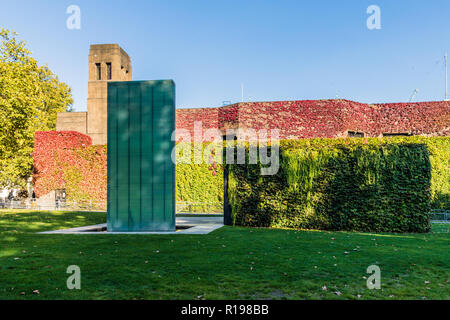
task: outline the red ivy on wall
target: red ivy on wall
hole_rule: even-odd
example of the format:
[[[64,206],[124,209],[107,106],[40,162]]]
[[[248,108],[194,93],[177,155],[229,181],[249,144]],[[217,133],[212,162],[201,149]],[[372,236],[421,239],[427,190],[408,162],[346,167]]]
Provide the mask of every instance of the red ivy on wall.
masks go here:
[[[66,189],[66,193],[69,200],[80,201],[86,201],[93,200],[102,202],[106,201],[107,157],[106,146],[92,146],[92,139],[88,136],[77,132],[63,131],[50,131],[48,132],[36,132],[35,137],[35,148],[33,156],[34,160],[34,172],[33,179],[36,196],[40,197],[53,190],[60,189]]]
[[[305,100],[303,101],[254,102],[241,103],[219,108],[177,109],[176,129],[186,129],[194,139],[194,123],[201,121],[203,131],[212,128],[220,129],[224,135],[226,129],[240,128],[265,129],[280,129],[280,139],[316,138],[320,137],[331,138],[345,136],[347,130],[362,132],[369,137],[375,137],[385,133],[410,133],[414,135],[428,135],[445,136],[450,134],[450,102],[397,103],[372,105],[345,100]],[[63,131],[65,132],[52,131],[48,132],[37,132],[35,136],[34,167],[34,185],[36,196],[40,197],[55,189],[65,189],[69,199],[80,201],[85,200],[105,201],[107,192],[107,163],[106,146],[92,146],[92,139],[88,136],[77,132]],[[217,172],[216,163],[211,162],[209,168],[214,176]]]
[[[444,136],[450,133],[450,103],[445,101],[408,103],[370,104],[360,103],[348,100],[335,99],[333,100],[314,100],[238,103],[233,105],[217,108],[181,109],[177,110],[176,129],[187,129],[192,134],[195,122],[202,121],[203,129],[218,128],[224,134],[226,129],[249,128],[256,130],[265,129],[279,129],[281,139],[318,138],[319,137],[330,138],[347,136],[347,131],[364,132],[366,136],[376,137],[386,133],[409,133],[415,135],[423,135]]]

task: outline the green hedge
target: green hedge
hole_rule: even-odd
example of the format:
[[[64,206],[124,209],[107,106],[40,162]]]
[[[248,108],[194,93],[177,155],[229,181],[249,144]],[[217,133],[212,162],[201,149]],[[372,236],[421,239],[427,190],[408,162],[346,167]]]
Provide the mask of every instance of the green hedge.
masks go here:
[[[432,168],[431,191],[431,205],[432,209],[443,209],[450,210],[450,137],[411,137],[407,138],[395,138],[395,141],[407,141],[413,143],[422,143],[426,145],[430,154],[430,160]]]
[[[186,210],[190,212],[199,212],[208,213],[222,210],[223,200],[223,166],[211,159],[210,163],[194,164],[194,145],[190,145],[191,152],[190,164],[184,163],[177,163],[176,168],[176,196],[177,202],[186,202],[193,205],[187,205]],[[190,144],[185,143],[178,143],[177,147],[182,149]],[[204,144],[202,149],[204,149],[210,144]],[[180,155],[184,154],[180,151]],[[181,160],[177,158],[177,162]]]
[[[194,165],[196,164],[178,164],[176,171],[176,184],[177,200],[180,201],[196,203],[211,203],[220,205],[223,201],[223,170],[221,165],[217,165],[215,169],[216,176],[210,164]],[[432,168],[431,191],[431,205],[432,209],[446,209],[450,210],[450,137],[401,137],[378,139],[369,139],[370,143],[392,142],[393,143],[416,143],[425,144],[429,151]],[[364,139],[313,139],[311,140],[296,140],[282,141],[282,146],[290,149],[303,148],[311,144],[316,145],[326,144],[327,145],[338,145],[347,143],[354,144],[364,144]],[[199,206],[193,206],[193,212],[204,212],[209,209]]]
[[[351,144],[362,144],[366,141],[377,144],[386,143],[417,143],[426,145],[430,155],[430,160],[432,168],[431,191],[431,209],[443,209],[450,210],[450,137],[435,137],[413,136],[411,137],[373,138],[365,139],[358,138],[346,139],[316,139],[294,140],[281,141],[282,146],[289,148],[301,148],[310,145],[319,145],[323,144],[328,145]]]
[[[178,164],[176,167],[176,197],[177,201],[193,203],[195,204],[190,211],[197,212],[207,212],[210,210],[206,204],[217,204],[219,207],[223,202],[223,170],[220,164],[215,171],[210,165],[204,164]],[[206,205],[195,205],[197,203],[202,203]]]
[[[230,165],[229,193],[233,220],[235,225],[259,227],[276,227],[333,230],[346,230],[376,232],[429,232],[429,223],[431,166],[427,146],[422,143],[413,143],[409,140],[401,139],[315,139],[311,140],[283,141],[280,147],[280,169],[277,175],[263,177],[260,173],[261,165]]]

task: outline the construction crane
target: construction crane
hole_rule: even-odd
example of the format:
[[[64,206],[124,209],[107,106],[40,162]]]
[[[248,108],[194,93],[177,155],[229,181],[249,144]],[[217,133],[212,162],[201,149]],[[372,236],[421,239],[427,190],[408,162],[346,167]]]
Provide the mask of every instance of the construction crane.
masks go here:
[[[409,100],[409,102],[413,102],[412,101],[416,95],[419,91],[418,89],[415,89],[412,94]]]
[[[450,101],[448,98],[448,82],[447,59],[447,52],[444,57],[445,76],[445,90],[444,101]]]

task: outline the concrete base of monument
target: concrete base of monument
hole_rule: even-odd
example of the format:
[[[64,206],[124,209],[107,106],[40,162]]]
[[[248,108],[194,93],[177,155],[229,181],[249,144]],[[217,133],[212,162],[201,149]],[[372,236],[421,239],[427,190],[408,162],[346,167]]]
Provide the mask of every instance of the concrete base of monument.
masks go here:
[[[208,217],[176,217],[176,231],[170,232],[108,232],[106,223],[102,224],[74,228],[51,231],[41,232],[38,234],[113,234],[135,234],[139,235],[158,234],[189,234],[193,235],[208,234],[213,231],[223,227],[223,217],[218,216]]]

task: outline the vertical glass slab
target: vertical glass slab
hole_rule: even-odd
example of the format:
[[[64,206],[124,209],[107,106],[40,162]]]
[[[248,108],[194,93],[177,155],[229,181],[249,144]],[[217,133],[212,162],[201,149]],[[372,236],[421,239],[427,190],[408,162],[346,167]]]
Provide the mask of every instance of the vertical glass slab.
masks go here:
[[[175,83],[171,80],[153,81],[109,82],[108,87],[108,231],[115,232],[175,231],[175,165],[172,161],[171,153],[176,143],[170,139],[175,126]]]

